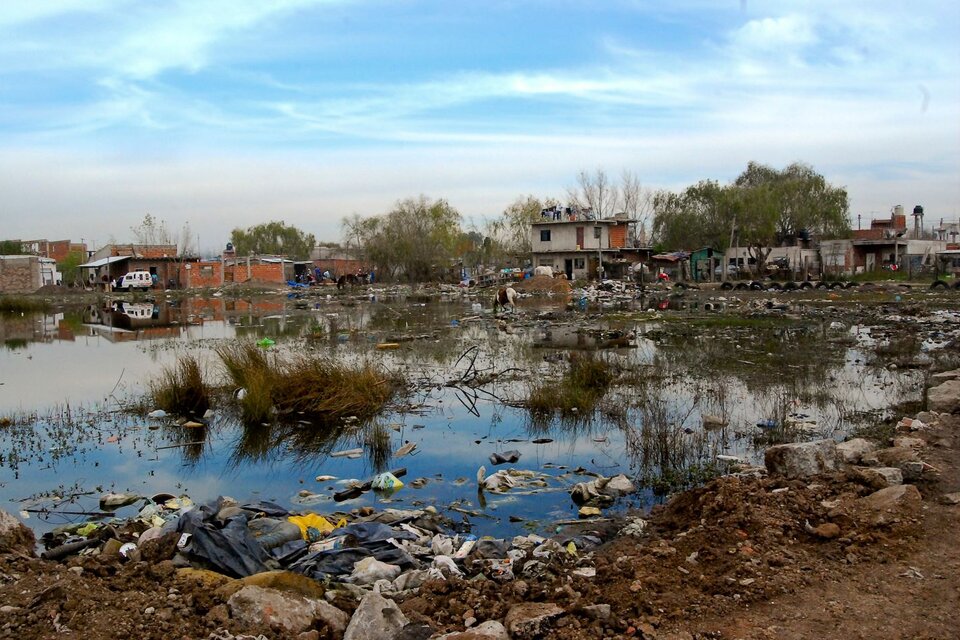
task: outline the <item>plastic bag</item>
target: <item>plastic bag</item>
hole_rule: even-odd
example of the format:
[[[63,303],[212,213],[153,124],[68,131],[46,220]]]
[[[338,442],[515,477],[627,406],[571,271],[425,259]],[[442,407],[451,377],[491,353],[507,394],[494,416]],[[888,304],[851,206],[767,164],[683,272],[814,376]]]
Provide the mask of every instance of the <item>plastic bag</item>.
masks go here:
[[[394,490],[400,489],[404,486],[402,481],[398,479],[395,475],[389,472],[378,474],[372,481],[372,489],[377,491]]]
[[[287,517],[287,520],[300,528],[303,539],[309,542],[314,542],[333,531],[336,527],[322,516],[314,513],[308,513],[303,515]]]

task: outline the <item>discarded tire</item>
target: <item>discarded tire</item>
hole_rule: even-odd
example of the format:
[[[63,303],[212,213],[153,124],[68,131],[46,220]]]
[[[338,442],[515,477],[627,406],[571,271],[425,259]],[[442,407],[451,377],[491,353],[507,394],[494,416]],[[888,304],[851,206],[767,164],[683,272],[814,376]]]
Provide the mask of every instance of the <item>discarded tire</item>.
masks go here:
[[[960,290],[960,281],[959,281],[953,285],[953,288],[957,290]]]
[[[723,282],[720,287],[720,289],[725,290],[731,290],[735,287],[732,283],[728,282]]]
[[[788,282],[783,286],[784,291],[794,291],[799,289],[799,286],[794,282]]]
[[[783,286],[776,282],[772,282],[768,287],[768,290],[777,291],[781,291],[783,290]]]
[[[815,286],[816,289],[826,290],[828,287],[827,283],[823,282],[818,282]]]
[[[859,284],[855,282],[849,282],[844,285],[844,289],[849,289],[858,288]]]
[[[746,283],[740,282],[733,288],[736,290],[748,290],[750,286]]]
[[[941,280],[937,280],[930,285],[930,289],[945,289],[949,288],[949,284]]]
[[[843,284],[838,282],[834,282],[829,285],[829,290],[834,290],[843,288]]]
[[[750,289],[754,290],[759,291],[763,290],[764,287],[762,283],[757,281],[754,281],[750,283]]]
[[[810,281],[806,281],[802,283],[801,282],[800,287],[802,289],[813,289],[813,285]]]

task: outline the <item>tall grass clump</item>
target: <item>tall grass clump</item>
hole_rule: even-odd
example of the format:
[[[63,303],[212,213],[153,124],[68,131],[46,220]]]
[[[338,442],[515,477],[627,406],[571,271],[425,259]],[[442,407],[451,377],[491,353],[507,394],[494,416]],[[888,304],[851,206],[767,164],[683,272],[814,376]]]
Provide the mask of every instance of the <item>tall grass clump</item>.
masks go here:
[[[379,412],[397,389],[399,381],[370,364],[350,365],[336,361],[332,358],[297,355],[286,358],[276,356],[269,358],[266,353],[251,343],[239,343],[219,348],[218,352],[228,376],[234,385],[242,390],[238,395],[242,417],[247,422],[265,422],[275,417],[296,419],[307,418],[324,423],[338,421],[348,416],[355,416],[361,420],[371,417]]]
[[[547,381],[537,384],[531,389],[527,403],[528,412],[536,419],[549,419],[557,413],[566,418],[578,416],[585,418],[592,413],[616,377],[610,363],[590,355],[572,355],[569,368],[560,381]]]
[[[186,355],[179,358],[176,364],[163,370],[158,379],[151,384],[151,393],[154,404],[168,413],[185,416],[190,415],[202,416],[210,406],[211,391],[203,376],[202,368],[197,358],[191,355]]]

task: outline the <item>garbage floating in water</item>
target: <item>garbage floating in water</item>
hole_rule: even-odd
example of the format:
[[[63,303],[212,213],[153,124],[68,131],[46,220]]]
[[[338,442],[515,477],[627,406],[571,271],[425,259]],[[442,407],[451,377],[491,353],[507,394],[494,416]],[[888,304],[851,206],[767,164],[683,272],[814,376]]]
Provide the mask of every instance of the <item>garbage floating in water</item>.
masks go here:
[[[520,459],[521,453],[516,450],[510,450],[502,453],[494,452],[489,457],[491,464],[496,465],[507,463],[515,463]]]

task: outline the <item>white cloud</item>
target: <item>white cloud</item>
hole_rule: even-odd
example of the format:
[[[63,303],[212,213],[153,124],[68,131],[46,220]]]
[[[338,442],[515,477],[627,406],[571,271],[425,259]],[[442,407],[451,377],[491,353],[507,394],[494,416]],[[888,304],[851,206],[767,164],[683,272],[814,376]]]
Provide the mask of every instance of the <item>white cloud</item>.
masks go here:
[[[699,44],[678,51],[653,43],[600,38],[602,58],[587,64],[433,72],[432,76],[399,73],[392,83],[343,82],[311,85],[277,72],[241,69],[229,79],[243,86],[224,100],[163,71],[221,67],[237,34],[249,34],[315,2],[292,0],[267,4],[183,3],[166,13],[134,3],[118,31],[101,53],[81,52],[99,84],[97,94],[38,117],[31,105],[7,105],[0,117],[32,124],[0,147],[0,214],[6,233],[87,236],[122,235],[147,210],[178,224],[189,219],[204,243],[219,246],[231,229],[280,215],[328,240],[338,235],[337,220],[348,213],[382,213],[397,199],[421,193],[448,198],[467,215],[495,214],[520,192],[560,196],[579,168],[630,168],[652,186],[681,187],[700,178],[732,179],[751,159],[778,165],[807,160],[834,182],[850,186],[853,207],[882,210],[917,193],[929,209],[952,210],[960,200],[960,161],[956,141],[960,136],[960,49],[935,26],[950,14],[923,4],[918,10],[890,5],[878,11],[862,3],[807,3],[800,15],[794,3],[749,3],[742,14],[729,10],[722,29],[710,30]]]

